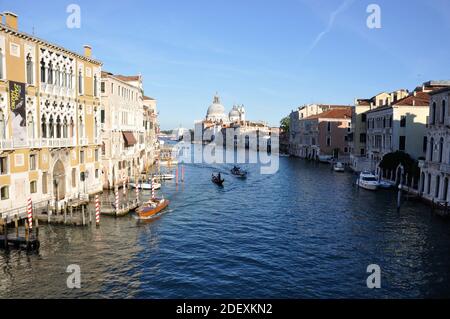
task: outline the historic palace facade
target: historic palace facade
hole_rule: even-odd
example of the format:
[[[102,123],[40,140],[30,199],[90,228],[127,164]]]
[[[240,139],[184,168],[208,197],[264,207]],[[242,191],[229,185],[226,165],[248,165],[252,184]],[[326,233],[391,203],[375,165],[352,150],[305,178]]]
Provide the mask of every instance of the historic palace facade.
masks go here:
[[[26,205],[27,198],[31,197],[34,203],[45,202],[57,203],[61,205],[72,199],[97,193],[102,190],[102,175],[100,163],[101,140],[100,133],[100,85],[102,64],[91,57],[91,47],[85,46],[83,55],[81,55],[22,32],[18,31],[18,17],[11,13],[0,14],[0,180],[1,197],[0,202],[0,211],[13,213]]]

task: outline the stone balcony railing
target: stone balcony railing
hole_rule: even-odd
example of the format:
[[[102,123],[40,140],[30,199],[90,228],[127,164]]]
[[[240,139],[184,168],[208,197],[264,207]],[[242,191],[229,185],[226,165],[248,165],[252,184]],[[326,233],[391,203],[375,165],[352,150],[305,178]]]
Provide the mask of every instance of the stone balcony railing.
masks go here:
[[[76,141],[72,138],[43,138],[41,139],[29,139],[25,142],[22,143],[18,143],[13,140],[0,140],[0,150],[11,150],[21,148],[55,148],[68,147],[72,147],[76,146]]]

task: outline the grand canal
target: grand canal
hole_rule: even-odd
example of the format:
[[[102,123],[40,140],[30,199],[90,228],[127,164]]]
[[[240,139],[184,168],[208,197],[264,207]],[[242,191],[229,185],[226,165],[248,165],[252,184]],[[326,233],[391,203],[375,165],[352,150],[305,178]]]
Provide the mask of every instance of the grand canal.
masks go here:
[[[450,297],[450,224],[431,214],[428,207],[416,202],[406,202],[399,214],[395,208],[396,194],[387,191],[375,193],[359,190],[353,186],[354,175],[333,173],[328,166],[290,158],[282,157],[277,175],[260,175],[258,166],[248,166],[250,174],[246,181],[238,180],[227,174],[230,165],[186,165],[186,181],[177,187],[173,181],[163,184],[164,195],[171,200],[170,211],[150,222],[139,222],[132,216],[118,219],[102,217],[101,228],[74,228],[51,226],[40,226],[41,247],[39,254],[28,254],[16,251],[0,252],[0,298],[43,297],[124,298],[321,298]],[[382,289],[368,290],[366,267],[371,264],[378,264],[382,271]],[[75,263],[81,267],[81,289],[71,290],[66,287],[66,267]],[[220,170],[224,175],[227,184],[222,190],[210,182],[211,173]]]

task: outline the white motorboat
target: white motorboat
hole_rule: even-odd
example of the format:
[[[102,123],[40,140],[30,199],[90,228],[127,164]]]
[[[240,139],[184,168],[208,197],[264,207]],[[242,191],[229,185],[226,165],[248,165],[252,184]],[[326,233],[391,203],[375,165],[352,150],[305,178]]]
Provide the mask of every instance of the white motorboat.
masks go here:
[[[139,189],[146,190],[151,190],[152,188],[152,183],[146,182],[142,182],[144,183],[138,183],[137,186]],[[154,188],[156,190],[160,189],[161,188],[161,184],[156,182],[153,182]],[[134,183],[130,183],[129,186],[135,189],[136,188],[136,184]]]
[[[325,163],[329,163],[333,160],[333,156],[327,155],[320,155],[319,157],[318,155],[319,162]]]
[[[336,172],[343,172],[345,171],[345,167],[343,163],[339,162],[335,163],[333,166],[333,170]]]
[[[160,175],[156,175],[153,177],[157,180],[171,180],[175,179],[175,175],[171,174],[158,174]]]
[[[378,189],[380,184],[379,183],[377,178],[374,174],[367,172],[362,172],[359,177],[357,181],[357,186],[358,186],[367,190],[371,190],[374,191]]]
[[[380,181],[379,184],[379,188],[386,189],[391,189],[395,187],[395,183],[387,181]]]

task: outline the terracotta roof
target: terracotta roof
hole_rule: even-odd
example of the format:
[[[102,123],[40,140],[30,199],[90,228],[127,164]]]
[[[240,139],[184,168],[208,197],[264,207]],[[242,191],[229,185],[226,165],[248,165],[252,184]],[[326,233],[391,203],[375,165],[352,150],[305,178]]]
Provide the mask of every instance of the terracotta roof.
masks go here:
[[[138,76],[129,76],[119,75],[115,75],[113,76],[120,80],[127,82],[135,81],[139,81],[141,77],[142,76],[136,75]]]
[[[402,106],[428,106],[429,104],[430,97],[429,93],[425,92],[416,92],[416,94],[412,94],[392,104],[395,106],[395,105]]]
[[[372,100],[370,99],[357,99],[356,101],[358,105],[370,106]]]
[[[143,100],[156,100],[154,98],[150,97],[144,95],[143,98]]]
[[[306,119],[310,119],[329,118],[338,119],[347,118],[351,118],[352,116],[352,108],[347,106],[348,107],[342,108],[334,109],[324,112],[320,114],[311,116],[306,118]]]

